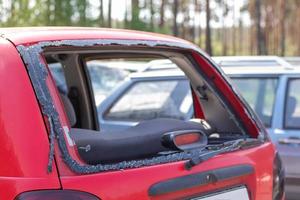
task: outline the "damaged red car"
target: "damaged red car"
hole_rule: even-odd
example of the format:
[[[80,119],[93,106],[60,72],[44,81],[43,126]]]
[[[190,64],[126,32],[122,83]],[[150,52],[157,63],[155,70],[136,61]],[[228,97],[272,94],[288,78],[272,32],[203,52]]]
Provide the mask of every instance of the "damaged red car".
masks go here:
[[[16,28],[0,29],[0,164],[0,199],[33,200],[41,199],[46,200],[54,199],[58,200],[75,199],[81,200],[114,199],[198,199],[280,200],[284,198],[284,171],[279,157],[262,124],[220,69],[207,55],[196,46],[181,39],[155,34],[134,31],[88,28],[61,28]],[[129,96],[122,104],[114,106],[106,116],[116,123],[121,123],[114,119],[126,118],[134,121],[138,117],[143,119],[134,126],[120,130],[102,130],[97,115],[97,104],[101,103],[101,99],[114,94],[114,88],[121,87],[116,80],[120,77],[126,77],[128,65],[143,67],[162,59],[171,61],[187,78],[184,82],[177,80],[166,83],[160,80],[146,84],[138,90],[128,88]],[[193,108],[193,118],[188,120],[181,117],[191,104]],[[187,91],[186,83],[190,86],[191,98],[181,98]],[[137,95],[142,102],[131,100],[130,95]],[[113,68],[113,73],[104,73],[106,68]],[[177,89],[176,95],[170,93],[173,89]],[[58,77],[54,70],[61,71]],[[93,68],[88,64],[93,61]]]

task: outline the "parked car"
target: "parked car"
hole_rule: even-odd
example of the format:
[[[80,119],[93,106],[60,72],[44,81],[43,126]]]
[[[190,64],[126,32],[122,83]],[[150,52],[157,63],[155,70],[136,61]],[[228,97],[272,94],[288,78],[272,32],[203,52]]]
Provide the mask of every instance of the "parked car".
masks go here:
[[[221,199],[284,199],[283,170],[280,159],[263,126],[247,105],[238,95],[216,65],[194,45],[176,38],[142,32],[88,28],[56,28],[22,28],[0,29],[0,60],[0,154],[0,198],[6,200],[53,199],[60,200],[71,199],[86,200],[109,199]],[[168,59],[182,69],[190,83],[193,99],[194,121],[187,121],[180,119],[158,118],[141,122],[137,125],[122,131],[102,131],[99,125],[91,78],[91,74],[86,66],[87,61],[107,59],[114,60],[142,60],[149,61],[163,58]],[[49,66],[54,58],[58,58],[62,65],[67,88],[62,88],[57,84]],[[166,98],[163,85],[156,89],[161,91],[160,98]]]
[[[223,67],[224,72],[229,75],[238,88],[242,95],[251,107],[257,114],[267,128],[270,136],[277,148],[280,154],[286,169],[286,195],[287,199],[298,199],[300,194],[298,189],[300,186],[300,172],[299,168],[300,164],[300,83],[300,69],[291,67],[289,65],[273,66],[256,65],[252,66],[250,62],[248,66],[243,66],[238,63],[244,60],[242,59],[249,60],[242,57],[237,57],[236,63],[231,62],[233,66],[227,65]],[[223,63],[222,58],[215,59],[220,63]]]
[[[194,114],[193,107],[192,93],[189,81],[182,71],[172,68],[174,69],[168,68],[172,70],[151,70],[140,73],[134,73],[129,76],[123,84],[119,87],[98,106],[98,116],[101,130],[122,130],[137,125],[140,121],[149,120],[157,118],[168,118],[184,120],[188,120],[192,119]]]

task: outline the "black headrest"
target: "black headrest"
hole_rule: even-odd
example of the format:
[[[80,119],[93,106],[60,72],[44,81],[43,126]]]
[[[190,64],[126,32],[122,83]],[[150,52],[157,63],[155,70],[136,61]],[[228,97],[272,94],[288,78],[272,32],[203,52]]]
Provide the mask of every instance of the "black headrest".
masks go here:
[[[62,101],[64,105],[64,108],[70,123],[70,126],[73,127],[76,123],[76,116],[74,108],[70,100],[66,94],[60,92],[60,96]]]

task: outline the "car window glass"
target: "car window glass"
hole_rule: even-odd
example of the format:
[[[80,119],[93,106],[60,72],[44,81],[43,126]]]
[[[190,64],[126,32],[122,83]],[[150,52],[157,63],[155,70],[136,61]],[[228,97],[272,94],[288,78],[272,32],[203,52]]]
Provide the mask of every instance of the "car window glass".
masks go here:
[[[189,82],[186,80],[166,80],[162,81],[144,81],[138,82],[131,86],[131,88],[121,96],[117,102],[116,102],[105,116],[106,119],[126,121],[136,121],[147,120],[157,118],[166,118],[185,119],[187,116],[189,111],[192,107],[192,99]]]
[[[265,125],[265,126],[270,127],[272,119],[274,102],[275,100],[277,84],[277,79],[273,78],[233,78],[234,81],[242,95],[247,102],[250,106],[258,115],[262,121]]]
[[[295,128],[299,129],[300,127],[300,83],[300,79],[290,79],[288,83],[288,87],[285,105],[285,127],[288,128]]]

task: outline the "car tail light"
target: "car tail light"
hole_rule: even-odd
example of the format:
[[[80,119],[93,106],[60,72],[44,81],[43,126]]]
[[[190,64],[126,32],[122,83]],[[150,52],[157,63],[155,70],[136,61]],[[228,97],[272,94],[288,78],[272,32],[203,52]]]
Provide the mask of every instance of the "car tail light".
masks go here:
[[[283,167],[281,159],[278,153],[277,152],[274,159],[273,168],[273,200],[282,200],[284,197],[284,177],[285,179],[284,167]]]
[[[68,199],[77,200],[98,200],[100,199],[91,194],[83,192],[70,190],[44,190],[42,191],[36,191],[26,192],[19,195],[15,200],[70,200]]]

